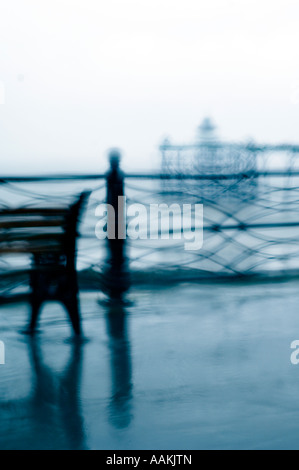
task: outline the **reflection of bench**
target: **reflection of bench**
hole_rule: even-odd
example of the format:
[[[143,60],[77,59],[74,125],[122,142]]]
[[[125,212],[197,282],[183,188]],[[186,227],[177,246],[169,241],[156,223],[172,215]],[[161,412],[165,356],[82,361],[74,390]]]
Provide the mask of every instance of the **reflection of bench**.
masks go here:
[[[62,302],[68,311],[73,328],[76,334],[81,333],[78,299],[78,287],[76,267],[76,242],[79,217],[82,205],[90,194],[86,192],[81,194],[78,200],[70,206],[34,208],[6,209],[0,211],[0,255],[29,254],[32,258],[32,266],[30,272],[31,300],[32,311],[29,332],[34,332],[41,306],[45,301],[53,300]]]

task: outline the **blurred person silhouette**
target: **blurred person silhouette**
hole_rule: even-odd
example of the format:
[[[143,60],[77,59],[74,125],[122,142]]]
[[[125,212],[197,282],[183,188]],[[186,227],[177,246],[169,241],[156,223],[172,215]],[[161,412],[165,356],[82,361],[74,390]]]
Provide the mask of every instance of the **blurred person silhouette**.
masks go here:
[[[109,156],[110,168],[107,174],[107,201],[108,209],[107,232],[108,251],[107,262],[103,281],[104,289],[108,295],[110,300],[114,302],[122,302],[126,291],[128,291],[130,283],[127,263],[126,248],[126,220],[124,196],[125,196],[124,185],[124,175],[120,168],[121,155],[118,149],[110,150]]]

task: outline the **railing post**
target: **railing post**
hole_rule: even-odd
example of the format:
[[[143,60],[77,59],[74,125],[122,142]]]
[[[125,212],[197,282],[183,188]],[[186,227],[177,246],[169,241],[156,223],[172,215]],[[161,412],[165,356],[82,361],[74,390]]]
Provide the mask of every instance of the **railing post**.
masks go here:
[[[109,297],[113,300],[122,300],[124,293],[128,290],[129,286],[126,252],[126,212],[124,182],[124,174],[120,168],[121,153],[117,150],[112,150],[109,154],[109,158],[110,168],[106,176],[107,192],[107,205],[108,213],[107,230],[108,234],[107,238],[108,248],[108,269],[106,273],[107,279],[103,282],[106,284]]]

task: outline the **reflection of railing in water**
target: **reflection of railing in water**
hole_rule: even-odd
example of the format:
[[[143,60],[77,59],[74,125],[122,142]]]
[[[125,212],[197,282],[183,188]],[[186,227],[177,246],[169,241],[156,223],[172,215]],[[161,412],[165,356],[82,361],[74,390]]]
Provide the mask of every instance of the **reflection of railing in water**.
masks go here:
[[[299,193],[299,172],[297,164],[287,170],[254,171],[246,174],[192,175],[174,175],[153,173],[123,174],[127,204],[140,203],[147,207],[153,203],[204,204],[204,246],[199,252],[187,252],[184,248],[184,240],[172,240],[170,235],[170,240],[126,240],[132,278],[132,282],[159,282],[174,279],[178,280],[233,275],[239,276],[280,273],[286,274],[299,272],[299,219],[298,215]],[[95,227],[97,220],[94,213],[97,205],[106,201],[106,174],[98,175],[74,175],[22,177],[4,177],[0,179],[0,206],[5,207],[33,207],[41,203],[57,202],[63,198],[64,202],[83,189],[89,189],[93,191],[88,208],[79,243],[78,267],[81,272],[80,276],[85,287],[95,287],[103,279],[106,244],[95,237]],[[223,186],[223,191],[229,193],[229,197],[218,197],[214,199],[201,194],[200,188],[203,181],[208,184],[211,180],[221,186],[222,182],[230,183]],[[247,198],[241,193],[229,190],[230,186],[237,187],[244,182],[255,182],[256,193]],[[28,258],[9,265],[7,260],[1,260],[1,269],[4,274],[10,274],[17,265],[25,270],[28,265]],[[2,288],[8,292],[11,288],[8,276],[1,281]],[[20,286],[26,285],[26,279],[20,275]]]

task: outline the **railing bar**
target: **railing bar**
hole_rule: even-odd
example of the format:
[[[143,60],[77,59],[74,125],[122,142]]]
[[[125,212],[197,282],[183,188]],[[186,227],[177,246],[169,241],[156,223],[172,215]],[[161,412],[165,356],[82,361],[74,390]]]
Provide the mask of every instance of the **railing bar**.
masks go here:
[[[264,177],[299,177],[299,170],[291,172],[277,170],[273,170],[269,171],[227,174],[183,174],[177,175],[153,173],[124,173],[124,178],[129,179],[143,179],[166,180],[221,180],[242,179],[246,179]],[[21,183],[31,182],[60,181],[82,181],[104,179],[106,178],[106,174],[66,174],[62,175],[26,176],[4,176],[0,177],[0,184],[4,184],[8,182]]]

